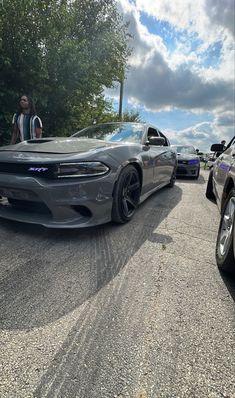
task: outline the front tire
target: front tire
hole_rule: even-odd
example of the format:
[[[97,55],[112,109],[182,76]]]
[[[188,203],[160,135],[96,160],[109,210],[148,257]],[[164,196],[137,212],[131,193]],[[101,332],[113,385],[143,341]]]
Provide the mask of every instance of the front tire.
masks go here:
[[[167,183],[167,187],[172,187],[170,188],[174,187],[176,179],[176,167],[173,171],[170,182],[169,183],[168,185]]]
[[[234,236],[235,220],[235,189],[233,188],[230,192],[228,196],[222,211],[216,245],[216,259],[218,267],[223,271],[231,273],[231,272],[235,272],[235,240]]]
[[[112,220],[117,223],[125,223],[131,220],[135,212],[139,202],[140,195],[141,189],[140,178],[138,172],[134,166],[129,165],[123,169],[119,177],[114,190],[113,197]]]
[[[197,173],[198,174],[194,177],[196,181],[199,177],[200,175],[200,168],[199,166]]]

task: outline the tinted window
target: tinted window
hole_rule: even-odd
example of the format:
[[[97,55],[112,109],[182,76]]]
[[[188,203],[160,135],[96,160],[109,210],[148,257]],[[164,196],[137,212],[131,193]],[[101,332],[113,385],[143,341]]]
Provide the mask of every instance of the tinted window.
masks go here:
[[[165,139],[164,147],[165,146],[170,146],[170,143],[168,139],[159,131],[159,135]]]
[[[174,146],[175,149],[177,153],[188,154],[197,154],[197,153],[194,147],[192,146]]]
[[[116,124],[115,123],[111,124],[106,124],[94,126],[89,127],[82,130],[73,135],[72,137],[97,139],[107,141],[122,142],[120,141],[135,143],[142,143],[142,139],[144,132],[144,126],[140,124],[130,123],[120,123]]]
[[[159,135],[158,131],[155,129],[151,127],[149,128],[148,129],[148,137],[158,137]]]

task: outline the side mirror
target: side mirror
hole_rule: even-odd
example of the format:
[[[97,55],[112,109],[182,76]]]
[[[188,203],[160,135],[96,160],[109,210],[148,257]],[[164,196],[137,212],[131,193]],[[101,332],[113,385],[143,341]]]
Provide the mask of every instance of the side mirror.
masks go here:
[[[163,146],[165,143],[165,139],[162,137],[149,137],[147,143],[146,141],[146,145],[148,145]]]
[[[213,144],[210,149],[211,151],[216,152],[221,152],[221,154],[224,150],[224,145],[222,144]]]

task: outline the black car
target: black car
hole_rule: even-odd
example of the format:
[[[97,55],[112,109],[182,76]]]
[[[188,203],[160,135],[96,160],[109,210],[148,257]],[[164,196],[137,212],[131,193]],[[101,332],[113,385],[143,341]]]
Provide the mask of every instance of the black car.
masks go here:
[[[229,144],[224,152],[221,144],[216,144],[212,145],[211,150],[217,153],[223,152],[218,156],[214,163],[212,170],[210,172],[206,192],[206,197],[209,199],[215,200],[221,213],[221,219],[219,227],[216,245],[216,259],[218,267],[222,270],[229,272],[235,272],[235,136]]]

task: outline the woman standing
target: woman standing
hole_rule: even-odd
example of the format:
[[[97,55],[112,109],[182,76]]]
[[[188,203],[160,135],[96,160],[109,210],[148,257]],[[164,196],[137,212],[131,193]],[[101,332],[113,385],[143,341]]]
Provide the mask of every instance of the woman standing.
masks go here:
[[[23,95],[20,99],[19,104],[19,108],[16,114],[14,114],[12,122],[12,133],[11,144],[15,144],[18,140],[23,141],[31,139],[36,139],[41,138],[42,134],[42,123],[40,118],[36,114],[35,106],[34,106],[33,101],[29,96]]]

